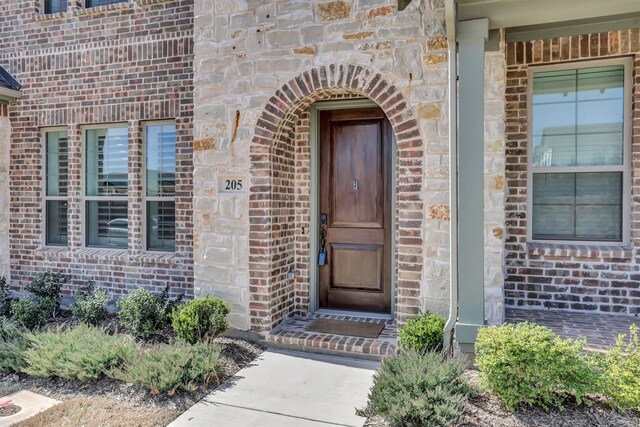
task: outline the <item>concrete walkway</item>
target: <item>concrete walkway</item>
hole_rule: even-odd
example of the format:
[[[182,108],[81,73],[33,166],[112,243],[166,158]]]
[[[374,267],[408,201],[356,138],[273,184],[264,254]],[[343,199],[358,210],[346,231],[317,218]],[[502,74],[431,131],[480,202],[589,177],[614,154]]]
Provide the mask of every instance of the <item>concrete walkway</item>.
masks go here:
[[[284,427],[363,426],[365,419],[355,414],[355,409],[365,406],[373,375],[378,366],[377,362],[277,350],[269,350],[175,420],[169,427],[246,427]]]

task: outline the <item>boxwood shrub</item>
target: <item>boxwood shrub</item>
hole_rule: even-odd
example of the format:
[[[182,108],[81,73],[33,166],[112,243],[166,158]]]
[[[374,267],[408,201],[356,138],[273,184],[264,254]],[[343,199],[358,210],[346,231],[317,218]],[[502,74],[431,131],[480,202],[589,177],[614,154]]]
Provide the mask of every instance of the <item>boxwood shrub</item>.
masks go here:
[[[446,319],[439,314],[427,312],[419,317],[410,318],[407,322],[399,331],[399,345],[401,350],[406,351],[415,351],[423,353],[429,351],[442,351],[444,331]]]
[[[513,410],[520,404],[533,405],[548,409],[552,404],[562,409],[568,398],[575,398],[578,403],[589,402],[588,395],[600,391],[600,378],[592,358],[582,352],[585,341],[559,338],[551,329],[533,323],[526,322],[515,324],[506,324],[481,328],[478,332],[475,348],[476,352],[476,363],[480,371],[481,384],[500,398],[508,409]]]
[[[220,299],[208,297],[194,299],[178,307],[172,312],[172,325],[179,339],[188,343],[192,344],[209,339],[223,332],[227,329],[228,325],[226,317],[229,313],[230,309],[228,305]]]

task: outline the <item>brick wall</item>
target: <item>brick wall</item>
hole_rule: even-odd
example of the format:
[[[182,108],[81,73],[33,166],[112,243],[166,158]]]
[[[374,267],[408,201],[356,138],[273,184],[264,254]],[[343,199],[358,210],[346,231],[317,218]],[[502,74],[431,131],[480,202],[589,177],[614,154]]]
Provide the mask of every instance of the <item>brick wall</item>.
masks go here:
[[[506,127],[507,140],[506,157],[507,188],[506,215],[507,235],[505,241],[507,276],[505,282],[505,301],[507,306],[522,308],[564,310],[586,312],[601,312],[631,316],[640,314],[640,175],[640,46],[640,28],[628,30],[508,44],[507,51]],[[526,201],[527,177],[527,71],[529,65],[584,60],[611,57],[634,57],[632,123],[632,194],[627,195],[631,201],[631,245],[624,246],[553,245],[527,242],[526,235],[527,226]]]
[[[69,0],[67,12],[46,16],[40,13],[38,0],[17,0],[0,4],[0,61],[23,85],[23,98],[9,108],[12,130],[11,139],[9,243],[11,254],[11,284],[16,288],[22,288],[39,272],[54,269],[66,271],[72,274],[71,289],[81,281],[92,279],[116,296],[140,285],[158,290],[170,283],[173,293],[193,294],[192,203],[192,60],[193,6],[190,0],[136,0],[88,9],[81,8],[81,1]],[[85,249],[82,235],[82,153],[84,149],[82,125],[126,123],[129,138],[128,191],[129,244],[126,250]],[[143,248],[142,128],[144,121],[175,118],[177,130],[176,223],[176,252],[171,254],[149,254]],[[69,246],[64,248],[45,248],[43,238],[43,164],[42,128],[65,126],[69,134]]]

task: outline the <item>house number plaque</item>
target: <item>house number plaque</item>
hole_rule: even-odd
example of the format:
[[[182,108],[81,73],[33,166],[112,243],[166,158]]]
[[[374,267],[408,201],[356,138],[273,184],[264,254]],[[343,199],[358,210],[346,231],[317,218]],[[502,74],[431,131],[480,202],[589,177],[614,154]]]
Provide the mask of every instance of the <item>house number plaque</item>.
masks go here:
[[[223,194],[238,194],[245,193],[248,185],[246,177],[237,175],[223,175],[218,177],[218,193]]]

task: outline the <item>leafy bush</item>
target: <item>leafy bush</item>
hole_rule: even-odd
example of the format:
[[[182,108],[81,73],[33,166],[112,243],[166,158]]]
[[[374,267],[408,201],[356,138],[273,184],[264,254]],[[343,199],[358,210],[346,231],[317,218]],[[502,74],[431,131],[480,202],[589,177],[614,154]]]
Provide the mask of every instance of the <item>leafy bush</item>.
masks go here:
[[[42,327],[54,314],[59,301],[49,298],[40,297],[33,300],[27,298],[12,300],[10,304],[10,309],[14,321],[22,325],[26,328],[32,330]]]
[[[26,365],[24,358],[24,352],[28,349],[30,342],[24,330],[16,323],[5,317],[0,317],[0,373],[20,372]]]
[[[32,346],[25,353],[25,359],[28,366],[22,371],[34,377],[43,378],[57,377],[67,379],[75,379],[84,381],[100,379],[111,371],[120,367],[135,354],[135,344],[122,336],[108,334],[100,329],[82,324],[74,328],[62,331],[58,330],[52,330],[35,334],[31,336]]]
[[[446,321],[441,315],[427,312],[421,316],[409,319],[405,325],[399,330],[399,345],[402,350],[409,351],[416,351],[422,353],[429,351],[441,351],[443,344],[444,329]]]
[[[226,318],[230,311],[229,306],[220,299],[208,297],[193,300],[178,307],[172,314],[172,325],[177,334],[178,338],[190,344],[195,344],[196,342],[211,338],[223,332],[227,329],[228,325]]]
[[[407,352],[400,355],[384,359],[381,368],[374,376],[374,383],[369,394],[369,402],[367,407],[360,411],[363,416],[379,415],[392,425],[404,426],[447,427],[455,423],[462,413],[464,405],[472,390],[462,377],[464,367],[461,362],[453,359],[447,359],[436,353],[421,354],[416,352]]]
[[[603,360],[603,366],[606,394],[612,397],[615,403],[624,408],[634,408],[640,411],[640,345],[638,335],[638,327],[635,325],[631,325],[627,341],[627,336],[622,334],[617,337],[616,345],[607,353]]]
[[[220,357],[221,348],[217,344],[207,343],[196,343],[195,345],[177,344],[160,344],[141,349],[124,368],[114,375],[115,378],[134,383],[149,389],[154,394],[166,393],[172,396],[177,390],[194,391],[201,385],[205,385],[212,380],[219,380],[223,367]]]
[[[106,305],[109,299],[109,293],[103,290],[95,290],[95,282],[89,280],[80,288],[76,295],[76,299],[74,303],[71,307],[73,317],[81,322],[96,326],[101,321],[107,317],[108,313]]]
[[[9,286],[5,277],[0,277],[0,316],[6,316],[9,312],[10,306],[10,302],[9,298],[10,294]]]
[[[171,312],[174,306],[179,300],[175,302],[169,301],[168,287],[160,294],[155,294],[145,289],[141,288],[135,290],[118,300],[117,304],[120,309],[119,314],[119,320],[136,337],[148,338],[156,331],[168,325]]]
[[[538,405],[546,409],[551,405],[555,405],[562,409],[565,401],[572,395],[578,403],[588,403],[587,395],[598,391],[600,387],[600,379],[591,358],[581,353],[585,344],[584,340],[561,339],[551,329],[528,322],[516,324],[504,324],[498,327],[493,326],[479,329],[475,346],[476,352],[476,363],[481,372],[481,383],[490,391],[498,396],[510,410],[514,410],[519,404]]]
[[[51,301],[55,301],[55,307],[57,310],[61,298],[60,293],[62,286],[68,282],[70,276],[57,272],[45,272],[37,275],[27,287],[26,290],[34,294],[37,299],[46,299]]]

